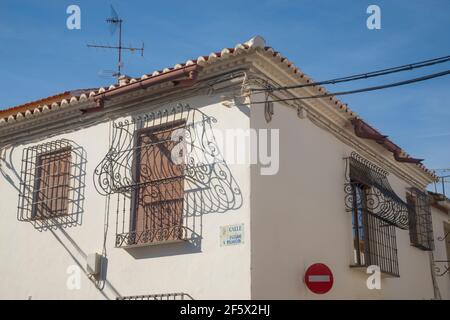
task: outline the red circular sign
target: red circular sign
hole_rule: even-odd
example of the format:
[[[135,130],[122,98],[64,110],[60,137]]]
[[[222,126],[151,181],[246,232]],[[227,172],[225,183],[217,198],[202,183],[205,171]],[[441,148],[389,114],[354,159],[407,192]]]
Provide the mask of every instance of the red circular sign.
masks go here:
[[[333,285],[333,281],[334,281],[332,272],[329,267],[321,263],[317,263],[312,265],[307,269],[304,277],[304,281],[307,287],[313,292],[317,294],[322,294],[327,293],[331,289]]]

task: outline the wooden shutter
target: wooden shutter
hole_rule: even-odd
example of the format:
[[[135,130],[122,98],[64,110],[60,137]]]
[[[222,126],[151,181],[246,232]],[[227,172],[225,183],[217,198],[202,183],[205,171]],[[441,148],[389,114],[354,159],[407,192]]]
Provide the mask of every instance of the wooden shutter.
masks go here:
[[[183,222],[184,180],[184,166],[173,162],[171,158],[171,154],[178,141],[171,141],[172,133],[176,130],[184,127],[184,122],[178,123],[141,131],[138,136],[138,141],[136,168],[137,172],[136,176],[138,184],[134,196],[135,202],[132,223],[132,230],[136,236],[133,244],[140,244],[152,242],[179,240],[182,236],[181,229]],[[148,236],[141,236],[144,232]]]
[[[46,154],[38,155],[35,178],[33,209],[33,217],[36,219],[45,219],[68,214],[69,183],[71,164],[71,149],[66,149]]]
[[[434,241],[431,212],[428,194],[412,188],[411,193],[407,193],[407,200],[409,213],[408,217],[409,223],[410,238],[411,244],[423,250],[432,251],[434,248]]]
[[[413,244],[417,244],[418,242],[417,224],[416,203],[416,199],[412,194],[408,193],[406,195],[407,202],[409,206],[408,208],[409,212],[408,218],[409,224],[409,228],[410,242]]]

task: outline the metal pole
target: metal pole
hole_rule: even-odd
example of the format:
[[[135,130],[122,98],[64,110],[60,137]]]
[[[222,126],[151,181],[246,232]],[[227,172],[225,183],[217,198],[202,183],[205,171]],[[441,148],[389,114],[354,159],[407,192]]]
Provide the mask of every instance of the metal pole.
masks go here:
[[[445,179],[450,177],[450,175],[446,175],[448,176],[441,176],[440,178],[442,185],[442,193],[445,197],[446,196],[445,189]]]
[[[121,58],[122,44],[121,40],[122,30],[122,20],[119,20],[119,48],[118,52],[119,58],[118,73],[117,78],[118,76],[118,82],[121,75]]]
[[[441,178],[442,182],[442,192],[445,198],[446,195],[445,194],[445,185],[444,181],[445,177],[443,177]]]

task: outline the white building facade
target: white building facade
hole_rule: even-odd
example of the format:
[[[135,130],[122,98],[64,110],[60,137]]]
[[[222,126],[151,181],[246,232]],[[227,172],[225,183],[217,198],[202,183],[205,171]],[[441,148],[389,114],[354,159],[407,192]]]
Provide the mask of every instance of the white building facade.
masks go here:
[[[448,211],[435,209],[425,190],[436,178],[434,174],[366,123],[334,97],[306,100],[275,101],[301,96],[324,94],[324,88],[313,86],[268,93],[267,88],[308,83],[312,81],[285,58],[267,46],[261,37],[256,37],[243,44],[134,79],[124,77],[117,86],[66,93],[0,112],[0,257],[0,299],[112,299],[145,296],[152,298],[221,299],[450,299],[450,276],[436,273],[436,260],[449,260],[446,242]],[[313,263],[325,263],[334,274],[334,287],[324,295],[311,294],[303,282],[305,270]],[[380,288],[368,289],[366,270],[371,264],[380,267]],[[449,263],[439,262],[443,273]]]

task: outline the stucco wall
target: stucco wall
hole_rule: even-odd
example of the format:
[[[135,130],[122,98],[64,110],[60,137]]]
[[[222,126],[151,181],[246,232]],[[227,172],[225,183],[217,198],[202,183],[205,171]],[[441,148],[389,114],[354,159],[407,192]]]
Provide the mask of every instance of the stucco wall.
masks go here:
[[[108,149],[109,122],[104,122],[93,126],[50,138],[40,137],[38,141],[6,150],[7,157],[11,154],[11,169],[2,162],[2,170],[11,178],[13,183],[0,174],[0,213],[1,217],[0,232],[0,298],[33,299],[101,299],[105,298],[114,299],[118,294],[123,296],[179,292],[186,292],[196,299],[207,298],[211,299],[232,298],[239,299],[250,298],[250,238],[249,234],[250,210],[250,180],[249,165],[228,165],[241,190],[243,199],[241,208],[223,213],[212,213],[204,215],[201,248],[197,250],[185,244],[169,244],[129,249],[114,248],[115,234],[115,213],[113,204],[109,216],[109,230],[106,243],[108,259],[107,282],[103,291],[98,290],[85,275],[81,276],[81,290],[68,290],[66,283],[68,278],[67,269],[77,261],[84,269],[86,253],[101,252],[103,246],[105,198],[97,193],[94,187],[93,178],[94,169],[103,158]],[[19,172],[23,148],[39,143],[56,140],[63,138],[72,140],[84,148],[87,154],[85,199],[81,225],[54,231],[49,230],[40,232],[34,229],[30,223],[18,221],[16,217],[18,196],[18,192],[11,184],[18,186],[18,180],[12,170]],[[214,128],[245,128],[249,126],[249,117],[238,109],[227,109],[218,102],[219,96],[210,96],[183,101],[194,107],[200,106],[205,113],[218,119],[218,123],[213,123]],[[220,226],[243,223],[245,228],[244,244],[240,245],[221,247],[219,241]]]
[[[278,175],[262,176],[257,165],[227,163],[242,192],[242,207],[223,213],[211,213],[203,216],[202,244],[200,250],[184,244],[170,244],[130,249],[114,248],[116,218],[114,204],[110,208],[107,244],[108,266],[106,287],[99,291],[85,275],[81,275],[81,290],[68,290],[66,283],[68,279],[67,268],[77,263],[84,268],[87,253],[101,252],[103,243],[105,200],[94,188],[93,175],[96,166],[102,160],[108,149],[109,122],[105,122],[51,138],[40,137],[35,141],[6,150],[8,165],[10,153],[12,168],[8,168],[6,163],[2,162],[2,169],[18,187],[18,180],[12,169],[19,171],[23,147],[63,138],[72,140],[82,146],[87,154],[85,199],[81,225],[69,228],[38,232],[30,223],[18,221],[16,216],[18,192],[6,177],[0,174],[0,259],[0,298],[37,299],[112,299],[118,296],[179,292],[186,292],[196,299],[286,298],[292,299],[339,298],[420,298],[428,299],[433,297],[428,254],[410,246],[408,231],[396,229],[400,274],[400,278],[382,278],[382,290],[367,290],[366,285],[367,276],[364,271],[349,268],[352,258],[351,216],[344,209],[344,157],[352,151],[337,139],[307,119],[299,120],[294,110],[276,104],[272,123],[266,124],[261,104],[250,108],[244,106],[228,108],[219,103],[219,96],[207,96],[184,101],[217,118],[212,127],[219,129],[280,128],[280,161]],[[307,290],[302,280],[305,269],[314,262],[324,262],[332,268],[335,278],[334,288],[327,295],[317,296]],[[244,245],[221,247],[219,241],[220,226],[238,224],[244,223]],[[404,198],[407,184],[392,174],[388,178],[396,192]],[[152,106],[144,106],[148,111]]]
[[[344,199],[344,157],[349,155],[352,150],[331,134],[315,125],[308,119],[299,119],[295,110],[275,103],[273,119],[268,125],[265,120],[263,105],[252,105],[251,120],[251,128],[274,128],[280,130],[280,169],[277,175],[261,176],[259,172],[259,166],[253,166],[251,172],[252,266],[252,298],[259,299],[271,298],[280,299],[378,299],[401,298],[429,299],[433,297],[430,267],[427,253],[410,246],[409,234],[407,230],[396,229],[400,278],[382,278],[381,290],[368,290],[366,286],[367,275],[364,270],[351,269],[353,251],[351,215],[345,212]],[[333,270],[335,285],[329,293],[322,295],[315,295],[308,290],[303,282],[304,272],[309,265],[319,262],[325,263]],[[389,180],[396,193],[404,199],[407,185],[391,173]]]

